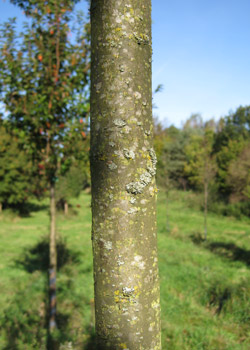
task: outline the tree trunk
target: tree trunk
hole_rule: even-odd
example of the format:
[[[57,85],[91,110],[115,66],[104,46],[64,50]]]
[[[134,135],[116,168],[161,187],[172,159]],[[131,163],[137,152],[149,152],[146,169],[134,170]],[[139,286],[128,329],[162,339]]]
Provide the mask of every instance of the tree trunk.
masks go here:
[[[56,240],[56,212],[55,191],[55,187],[53,183],[50,186],[50,232],[49,255],[49,266],[50,264],[49,271],[49,333],[48,350],[52,350],[56,349],[56,343],[53,339],[53,334],[57,327],[56,322],[56,277],[57,263]]]
[[[2,203],[0,203],[0,213],[2,213]]]
[[[64,214],[67,215],[68,215],[68,203],[65,199],[64,204]]]
[[[169,179],[167,175],[166,188],[166,231],[169,232],[170,232],[169,214]]]
[[[129,349],[134,350],[161,350],[160,327],[160,310],[156,228],[156,187],[155,182],[156,156],[152,147],[153,143],[151,72],[151,0],[131,0],[125,3],[117,0],[91,0],[91,30],[92,52],[91,87],[91,164],[92,186],[92,232],[94,263],[95,303],[96,329],[98,349],[109,350]]]
[[[208,194],[208,184],[206,180],[204,183],[204,239],[206,242],[207,238],[207,210]]]

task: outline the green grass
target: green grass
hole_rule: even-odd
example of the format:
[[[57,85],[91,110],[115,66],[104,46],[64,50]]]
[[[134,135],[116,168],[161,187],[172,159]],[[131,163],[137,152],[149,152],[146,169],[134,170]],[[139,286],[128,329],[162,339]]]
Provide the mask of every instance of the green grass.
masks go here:
[[[193,194],[188,192],[172,192],[169,201],[169,226],[166,230],[166,206],[164,194],[160,192],[158,202],[158,232],[162,314],[162,334],[163,350],[249,350],[250,343],[250,220],[241,221],[210,214],[208,218],[208,238],[206,242],[202,241],[203,215],[199,210],[190,207]],[[18,350],[45,349],[46,330],[47,282],[46,265],[48,250],[46,235],[49,227],[48,210],[44,205],[41,210],[32,212],[29,217],[20,218],[9,212],[4,212],[0,218],[0,350],[14,349]],[[58,335],[62,349],[70,349],[70,341],[74,350],[93,349],[92,338],[94,332],[92,263],[90,234],[91,228],[90,195],[83,193],[79,199],[72,201],[71,214],[67,218],[62,214],[58,214],[57,222],[58,232],[61,238],[59,243],[60,259],[57,284],[58,288],[58,306],[59,324],[61,331]]]

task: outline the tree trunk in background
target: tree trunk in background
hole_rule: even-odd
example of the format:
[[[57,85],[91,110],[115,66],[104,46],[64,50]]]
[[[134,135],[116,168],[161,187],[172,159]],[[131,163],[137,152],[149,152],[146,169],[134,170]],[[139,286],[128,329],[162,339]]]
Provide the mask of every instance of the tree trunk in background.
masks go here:
[[[168,173],[166,175],[166,184],[165,182],[166,186],[165,190],[166,192],[166,231],[169,232],[170,232],[170,228],[169,215],[169,197],[170,183]]]
[[[91,7],[92,66],[91,81],[91,149],[92,201],[92,232],[94,265],[96,332],[99,349],[112,350],[126,349],[137,350],[161,349],[160,326],[160,310],[156,226],[156,188],[155,181],[156,157],[153,148],[152,100],[151,79],[151,0],[130,0],[125,2],[116,0],[92,0]]]
[[[206,242],[207,238],[207,210],[208,194],[208,184],[206,180],[204,182],[204,239]]]
[[[67,215],[68,215],[68,202],[66,201],[64,201],[64,214]]]
[[[53,332],[57,329],[56,320],[56,279],[57,263],[56,240],[56,210],[55,191],[55,187],[53,183],[50,186],[50,231],[49,254],[49,266],[50,264],[49,271],[49,331],[48,350],[53,350],[57,348],[56,343],[53,339]]]
[[[2,203],[0,203],[0,213],[2,213]]]
[[[166,193],[166,231],[169,232],[170,232],[170,228],[169,215],[169,191],[167,188]]]

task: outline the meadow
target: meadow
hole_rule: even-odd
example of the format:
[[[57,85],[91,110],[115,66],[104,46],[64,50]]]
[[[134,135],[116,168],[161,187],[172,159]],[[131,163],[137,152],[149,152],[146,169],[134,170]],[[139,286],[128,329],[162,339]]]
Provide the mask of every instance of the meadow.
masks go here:
[[[158,198],[158,234],[159,264],[161,285],[162,335],[163,350],[249,350],[250,343],[250,220],[246,218],[241,220],[208,214],[208,241],[203,241],[203,213],[192,205],[195,194],[191,192],[171,191],[167,209],[165,195],[160,190]],[[0,217],[0,350],[46,349],[48,242],[47,234],[49,225],[47,200],[41,203],[33,202],[30,207],[30,214],[22,217],[9,211],[4,211]],[[79,198],[71,201],[72,205],[68,217],[59,212],[57,216],[57,227],[60,238],[58,242],[58,275],[57,279],[58,295],[58,339],[61,349],[94,350],[94,311],[91,242],[91,220],[90,195],[83,192]]]

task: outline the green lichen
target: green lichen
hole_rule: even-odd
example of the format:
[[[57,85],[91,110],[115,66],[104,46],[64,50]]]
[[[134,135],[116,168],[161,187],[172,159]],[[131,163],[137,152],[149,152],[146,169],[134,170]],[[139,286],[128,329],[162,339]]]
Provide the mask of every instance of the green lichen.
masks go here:
[[[115,119],[113,122],[115,126],[119,127],[123,127],[126,126],[126,122],[124,120],[120,119]]]
[[[152,148],[148,150],[148,152],[151,162],[151,166],[147,166],[146,171],[143,172],[140,176],[139,181],[133,182],[130,183],[126,185],[126,190],[127,192],[135,195],[143,193],[144,188],[152,182],[152,180],[156,173],[156,166],[157,160],[155,152]]]
[[[125,158],[130,159],[135,159],[135,154],[133,150],[125,149],[124,148],[123,153]]]

